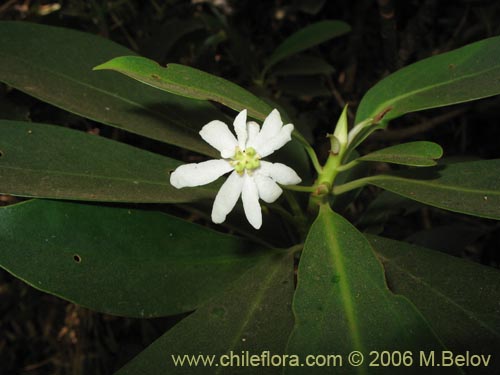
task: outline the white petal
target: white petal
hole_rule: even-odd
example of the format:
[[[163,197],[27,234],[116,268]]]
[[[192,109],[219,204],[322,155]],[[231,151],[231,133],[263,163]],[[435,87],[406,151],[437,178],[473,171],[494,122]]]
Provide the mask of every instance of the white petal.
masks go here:
[[[260,129],[260,128],[259,124],[253,121],[251,121],[247,123],[247,135],[248,135],[247,139],[247,143],[246,147],[250,147],[252,142],[255,141],[255,140],[259,133]]]
[[[178,188],[198,186],[207,184],[215,180],[224,174],[232,170],[233,168],[227,160],[210,160],[205,162],[188,164],[179,166],[170,176],[170,182],[174,187]]]
[[[245,150],[246,146],[247,138],[247,122],[246,124],[247,116],[247,111],[248,110],[244,109],[237,115],[233,123],[234,127],[237,137],[239,147],[241,150]]]
[[[280,132],[283,124],[278,110],[274,109],[266,118],[258,135],[254,138],[253,138],[251,142],[248,142],[248,146],[253,147],[256,149],[262,144],[267,142]]]
[[[214,120],[204,126],[199,133],[204,140],[209,144],[216,149],[221,152],[221,156],[224,158],[228,158],[233,156],[235,152],[235,149],[238,143],[235,137],[226,124],[218,120]]]
[[[252,177],[245,173],[243,186],[242,193],[242,198],[244,210],[246,215],[247,219],[250,223],[255,229],[259,229],[262,224],[262,215],[261,208],[259,202],[259,195],[256,183]]]
[[[231,148],[233,149],[225,149],[221,151],[221,157],[224,159],[228,159],[232,158],[235,154],[235,148]]]
[[[281,128],[280,132],[272,138],[265,141],[259,141],[255,148],[260,157],[265,157],[271,154],[282,147],[291,140],[291,134],[294,128],[293,124],[287,124]]]
[[[276,182],[271,178],[258,173],[254,174],[254,179],[256,183],[259,195],[262,200],[268,203],[272,203],[276,201],[282,193],[282,189],[276,184]]]
[[[272,163],[264,161],[261,161],[261,165],[259,169],[259,174],[263,175],[268,176],[278,183],[282,185],[292,185],[300,183],[302,180],[293,169],[283,164],[279,163]]]
[[[233,171],[229,176],[220,189],[216,196],[212,210],[211,218],[213,222],[218,224],[224,222],[227,215],[231,212],[239,198],[242,191],[242,189],[244,178],[237,173]]]
[[[272,137],[278,133],[283,125],[278,109],[274,109],[265,119],[260,133],[264,138],[268,138]]]

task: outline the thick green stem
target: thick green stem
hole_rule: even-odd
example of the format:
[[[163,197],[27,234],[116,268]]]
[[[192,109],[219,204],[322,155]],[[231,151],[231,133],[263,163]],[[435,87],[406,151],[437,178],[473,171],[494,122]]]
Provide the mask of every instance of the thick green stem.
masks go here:
[[[336,177],[339,172],[338,168],[341,162],[341,154],[335,155],[331,154],[323,168],[322,173],[318,177],[314,186],[315,188],[310,200],[309,205],[309,209],[316,210],[316,206],[323,203],[327,200],[328,196],[332,191],[332,188]]]
[[[341,163],[341,154],[335,155],[331,154],[323,168],[323,172],[319,175],[318,180],[318,186],[322,185],[326,186],[329,193],[331,190],[336,177],[339,172],[338,169]]]
[[[348,143],[348,135],[347,130],[348,126],[347,119],[347,105],[343,111],[339,119],[335,128],[334,134],[328,135],[331,144],[330,153],[326,163],[318,174],[318,177],[314,185],[315,190],[311,195],[309,202],[309,211],[316,211],[319,204],[323,204],[326,203],[334,185],[335,179],[339,171]]]

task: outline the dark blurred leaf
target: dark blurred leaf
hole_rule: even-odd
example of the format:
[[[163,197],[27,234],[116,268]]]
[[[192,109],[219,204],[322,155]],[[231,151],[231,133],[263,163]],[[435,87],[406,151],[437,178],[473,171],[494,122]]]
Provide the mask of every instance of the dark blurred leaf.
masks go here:
[[[323,7],[326,1],[327,0],[294,0],[293,5],[298,9],[304,12],[312,15],[316,15]]]
[[[351,30],[350,26],[346,22],[335,20],[323,20],[304,27],[288,37],[278,46],[270,57],[264,69],[264,72],[280,61],[290,56],[341,35],[345,34]]]
[[[405,238],[405,242],[407,242],[430,249],[436,250],[461,257],[466,247],[473,243],[486,233],[486,229],[471,223],[454,223],[452,224],[438,226],[416,232]]]
[[[173,46],[177,43],[185,36],[199,30],[203,29],[204,27],[203,23],[199,20],[194,18],[186,19],[175,18],[168,20],[161,25],[152,28],[151,33],[151,37],[146,41],[141,49],[145,55],[154,60],[164,62]]]
[[[286,60],[275,66],[272,70],[271,74],[277,76],[300,75],[328,75],[333,73],[335,69],[323,59],[318,57],[308,56],[298,56],[295,58]]]
[[[268,255],[273,254],[269,250],[257,251],[256,246],[239,238],[219,233],[165,214],[156,212],[78,204],[58,201],[32,200],[0,209],[0,266],[36,288],[100,312],[133,317],[154,317],[176,314],[193,310],[223,290],[226,285]]]
[[[381,233],[390,217],[395,216],[399,218],[417,210],[422,207],[421,203],[415,201],[394,193],[387,191],[382,191],[374,200],[370,202],[368,206],[359,219],[356,226],[366,232],[377,234]]]

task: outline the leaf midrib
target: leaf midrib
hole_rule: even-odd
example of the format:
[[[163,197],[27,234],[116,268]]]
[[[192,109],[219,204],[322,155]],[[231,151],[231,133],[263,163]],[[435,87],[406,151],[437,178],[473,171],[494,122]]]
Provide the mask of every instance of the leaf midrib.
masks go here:
[[[329,245],[328,247],[332,260],[335,259],[337,263],[337,267],[332,267],[338,269],[340,278],[339,285],[340,292],[343,297],[343,307],[349,322],[351,335],[356,349],[363,351],[363,347],[358,322],[353,303],[353,295],[347,282],[347,275],[342,254],[339,250],[340,248],[338,241],[334,237],[332,233],[325,232],[326,239]],[[331,210],[323,214],[324,228],[335,228],[335,225]]]

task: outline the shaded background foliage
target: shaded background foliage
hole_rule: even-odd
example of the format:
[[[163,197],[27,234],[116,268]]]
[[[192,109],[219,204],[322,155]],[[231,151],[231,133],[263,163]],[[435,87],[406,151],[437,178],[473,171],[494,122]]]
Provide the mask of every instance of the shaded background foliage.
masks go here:
[[[324,135],[331,130],[345,102],[354,111],[362,95],[378,80],[399,68],[426,57],[451,50],[475,41],[500,34],[500,3],[496,1],[446,1],[428,0],[399,2],[383,0],[337,1],[314,0],[264,1],[184,0],[38,1],[4,0],[0,6],[0,19],[64,26],[109,38],[161,63],[179,62],[222,76],[249,88],[257,94],[276,98],[297,121],[297,125],[321,151],[319,155],[326,159],[329,144]],[[182,317],[145,320],[126,319],[96,313],[34,290],[5,272],[0,270],[0,373],[5,374],[108,374],[117,369]],[[495,221],[451,213],[419,205],[369,186],[354,203],[344,208],[343,214],[363,229],[397,239],[402,239],[499,268],[500,227]],[[447,158],[499,158],[498,96],[468,104],[410,114],[392,122],[389,130],[374,134],[361,148],[362,153],[408,140],[429,140],[442,144]],[[258,72],[262,69],[265,59],[284,38],[307,25],[323,19],[340,19],[352,25],[352,32],[314,48],[309,54],[333,66],[334,71],[327,74],[279,74],[279,66],[269,72],[265,85],[259,84]],[[4,118],[54,123],[100,135],[187,160],[197,158],[185,151],[99,124],[58,109],[0,84],[0,110]],[[19,201],[13,197],[0,195],[0,204],[5,205]],[[372,208],[381,202],[389,202],[392,209],[380,211]],[[374,214],[360,219],[360,215],[370,208]],[[200,221],[198,217],[191,216],[189,220]],[[377,167],[383,170],[388,166],[381,164]]]

